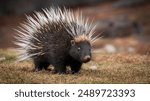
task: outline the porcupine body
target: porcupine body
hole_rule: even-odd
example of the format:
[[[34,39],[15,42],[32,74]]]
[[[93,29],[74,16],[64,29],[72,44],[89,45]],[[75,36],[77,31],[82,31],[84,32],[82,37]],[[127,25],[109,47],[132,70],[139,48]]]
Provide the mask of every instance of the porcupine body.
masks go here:
[[[81,14],[76,14],[71,11],[64,8],[62,11],[60,8],[51,8],[47,9],[43,9],[43,12],[35,12],[34,16],[33,17],[29,16],[27,16],[27,21],[22,24],[21,25],[17,31],[18,33],[16,37],[17,41],[15,43],[19,46],[18,50],[21,52],[18,57],[19,61],[21,61],[30,58],[33,60],[35,66],[35,70],[38,71],[43,69],[47,69],[49,65],[53,65],[54,66],[54,70],[59,73],[66,73],[66,66],[70,66],[71,68],[72,73],[78,73],[81,68],[82,64],[87,62],[90,61],[91,57],[91,48],[92,42],[94,42],[95,41],[97,37],[93,37],[94,32],[95,28],[88,20],[84,19],[83,18]]]

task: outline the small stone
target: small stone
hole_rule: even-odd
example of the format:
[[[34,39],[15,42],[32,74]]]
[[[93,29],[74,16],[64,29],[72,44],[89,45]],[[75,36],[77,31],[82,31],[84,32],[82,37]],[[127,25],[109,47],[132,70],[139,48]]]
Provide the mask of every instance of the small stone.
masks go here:
[[[112,44],[107,44],[107,46],[106,44],[104,48],[106,52],[111,53],[115,53],[116,51],[116,50],[115,46],[111,45]]]
[[[135,49],[132,47],[128,47],[127,50],[129,52],[135,52]]]
[[[7,59],[4,57],[0,57],[0,61],[3,61]]]
[[[89,69],[93,70],[97,70],[97,66],[94,65],[89,67],[91,68]]]

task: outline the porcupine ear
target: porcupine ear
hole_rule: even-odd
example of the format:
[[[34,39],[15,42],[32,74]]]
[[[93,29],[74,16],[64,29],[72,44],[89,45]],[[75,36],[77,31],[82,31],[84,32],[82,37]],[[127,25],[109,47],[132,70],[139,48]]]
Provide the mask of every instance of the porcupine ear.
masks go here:
[[[75,40],[71,40],[71,45],[74,46],[75,44]]]

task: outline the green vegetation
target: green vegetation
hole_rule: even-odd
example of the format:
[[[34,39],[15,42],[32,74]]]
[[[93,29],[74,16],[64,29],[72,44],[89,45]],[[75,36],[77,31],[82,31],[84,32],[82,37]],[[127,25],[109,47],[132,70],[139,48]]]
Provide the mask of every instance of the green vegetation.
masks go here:
[[[16,59],[16,51],[13,49],[6,49],[4,50],[0,49],[0,63],[2,60],[1,59],[3,58],[3,61],[7,62],[8,61],[12,61]]]

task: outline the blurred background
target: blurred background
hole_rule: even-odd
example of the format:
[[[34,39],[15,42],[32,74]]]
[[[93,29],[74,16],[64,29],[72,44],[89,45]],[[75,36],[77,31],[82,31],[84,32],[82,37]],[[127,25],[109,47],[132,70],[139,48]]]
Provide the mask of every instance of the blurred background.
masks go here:
[[[32,15],[33,10],[34,11],[39,11],[42,9],[40,8],[45,8],[53,6],[57,6],[69,8],[75,10],[73,11],[78,11],[78,10],[82,11],[84,16],[89,18],[92,19],[94,18],[94,22],[98,25],[97,29],[97,33],[99,33],[103,32],[102,34],[103,38],[100,39],[94,44],[95,52],[102,53],[134,53],[138,54],[149,55],[150,51],[150,0],[1,0],[0,3],[0,49],[6,49],[15,47],[12,42],[13,38],[13,36],[15,33],[14,28],[17,28],[21,22],[25,21],[25,14],[28,15]]]

